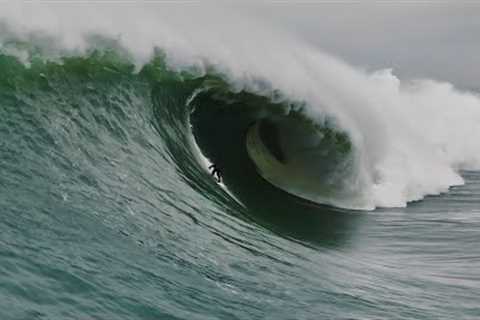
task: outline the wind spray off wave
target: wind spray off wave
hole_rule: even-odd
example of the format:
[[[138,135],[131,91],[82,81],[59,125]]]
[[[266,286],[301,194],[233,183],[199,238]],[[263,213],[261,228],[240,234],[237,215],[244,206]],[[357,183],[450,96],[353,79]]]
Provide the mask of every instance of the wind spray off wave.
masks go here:
[[[246,134],[252,123],[270,122],[280,129],[283,141],[289,140],[288,145],[302,145],[308,140],[314,140],[317,151],[302,162],[301,183],[290,183],[294,178],[279,173],[273,184],[298,196],[317,202],[344,208],[369,210],[378,207],[398,207],[430,195],[447,191],[450,186],[463,184],[459,170],[480,168],[480,141],[474,137],[480,136],[480,96],[456,90],[452,85],[431,80],[400,81],[389,69],[375,72],[363,71],[277,30],[265,23],[247,21],[230,10],[200,11],[189,21],[183,20],[181,10],[164,11],[153,8],[139,8],[130,5],[114,8],[92,8],[83,5],[46,7],[22,7],[2,5],[1,16],[3,24],[0,36],[1,51],[4,56],[14,56],[28,67],[36,60],[57,61],[69,56],[87,56],[94,50],[112,50],[135,65],[135,73],[139,73],[148,66],[152,67],[160,88],[166,88],[165,77],[152,62],[161,51],[167,71],[173,75],[167,82],[169,87],[183,92],[178,104],[168,105],[183,115],[179,118],[188,120],[190,112],[215,108],[234,114],[248,114],[249,123],[241,126],[240,131]],[[211,31],[217,27],[207,21],[213,15],[222,21],[231,21],[221,34]],[[313,127],[316,133],[305,133],[292,128],[298,126]],[[299,119],[296,125],[279,126],[281,122],[293,118]],[[337,139],[348,146],[346,152],[338,152]],[[287,158],[294,155],[284,144],[281,148]],[[181,120],[182,130],[190,134],[188,124]],[[263,168],[259,173],[266,178],[269,169]],[[246,148],[243,140],[236,148]]]

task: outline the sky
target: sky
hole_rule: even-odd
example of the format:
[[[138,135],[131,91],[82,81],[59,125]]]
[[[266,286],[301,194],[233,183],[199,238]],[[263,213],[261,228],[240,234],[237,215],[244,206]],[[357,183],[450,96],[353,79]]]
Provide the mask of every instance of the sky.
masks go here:
[[[342,58],[351,64],[369,70],[374,69],[393,68],[395,74],[402,78],[430,78],[451,82],[464,89],[480,89],[480,2],[463,2],[405,1],[368,3],[364,2],[335,3],[322,1],[278,1],[261,4],[255,14],[268,16],[282,27],[324,50]]]

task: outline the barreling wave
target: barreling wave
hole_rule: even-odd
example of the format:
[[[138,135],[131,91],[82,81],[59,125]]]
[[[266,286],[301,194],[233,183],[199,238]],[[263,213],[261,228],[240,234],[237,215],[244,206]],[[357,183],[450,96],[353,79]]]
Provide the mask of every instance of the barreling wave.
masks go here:
[[[389,70],[368,73],[355,69],[336,59],[306,45],[284,39],[268,39],[269,45],[258,49],[240,43],[226,42],[214,46],[211,39],[201,46],[197,39],[188,46],[184,43],[173,43],[146,33],[141,50],[132,41],[138,34],[127,33],[126,39],[115,39],[110,31],[99,29],[94,37],[91,29],[80,26],[69,40],[82,39],[83,47],[72,49],[45,31],[40,36],[29,29],[22,34],[9,32],[10,21],[2,27],[0,65],[2,94],[14,96],[16,91],[43,90],[46,95],[55,96],[57,87],[50,85],[56,81],[75,81],[76,85],[83,86],[87,95],[97,94],[89,83],[120,86],[121,90],[139,90],[148,96],[144,103],[150,104],[155,126],[171,159],[171,169],[177,169],[187,178],[206,171],[203,155],[222,168],[227,187],[235,192],[237,181],[228,177],[234,166],[237,171],[252,165],[261,177],[277,188],[312,202],[344,208],[369,210],[379,207],[404,206],[410,201],[447,191],[450,186],[464,183],[458,172],[463,169],[478,169],[480,164],[480,141],[472,138],[480,135],[480,99],[476,94],[457,91],[449,84],[426,80],[402,82]]]

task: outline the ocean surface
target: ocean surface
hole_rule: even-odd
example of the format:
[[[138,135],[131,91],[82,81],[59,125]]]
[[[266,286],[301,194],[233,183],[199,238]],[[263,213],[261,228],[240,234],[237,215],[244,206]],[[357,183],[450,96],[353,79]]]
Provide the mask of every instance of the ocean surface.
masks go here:
[[[262,43],[266,53],[247,54],[255,49],[221,47],[215,55],[213,47],[192,49],[155,40],[147,59],[138,59],[128,33],[121,39],[106,31],[88,37],[82,48],[73,50],[44,31],[35,34],[35,25],[26,31],[7,21],[0,31],[0,319],[380,319],[480,319],[480,100],[479,93],[458,91],[453,85],[429,80],[401,82],[389,69],[368,74],[307,46],[279,47],[285,40]],[[221,169],[221,185],[209,173],[210,163]],[[249,138],[259,149],[249,148]]]

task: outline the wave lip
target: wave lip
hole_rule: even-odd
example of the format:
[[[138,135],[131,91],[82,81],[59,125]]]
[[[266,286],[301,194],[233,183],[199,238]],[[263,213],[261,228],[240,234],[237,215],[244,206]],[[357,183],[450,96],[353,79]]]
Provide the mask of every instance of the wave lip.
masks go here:
[[[302,118],[285,116],[280,118],[261,120],[250,126],[246,135],[246,146],[249,157],[254,162],[258,172],[264,179],[279,188],[298,197],[320,204],[325,204],[348,209],[372,209],[371,205],[362,197],[357,188],[352,188],[352,182],[356,177],[355,163],[351,144],[346,135],[336,132],[331,129],[314,126]]]

